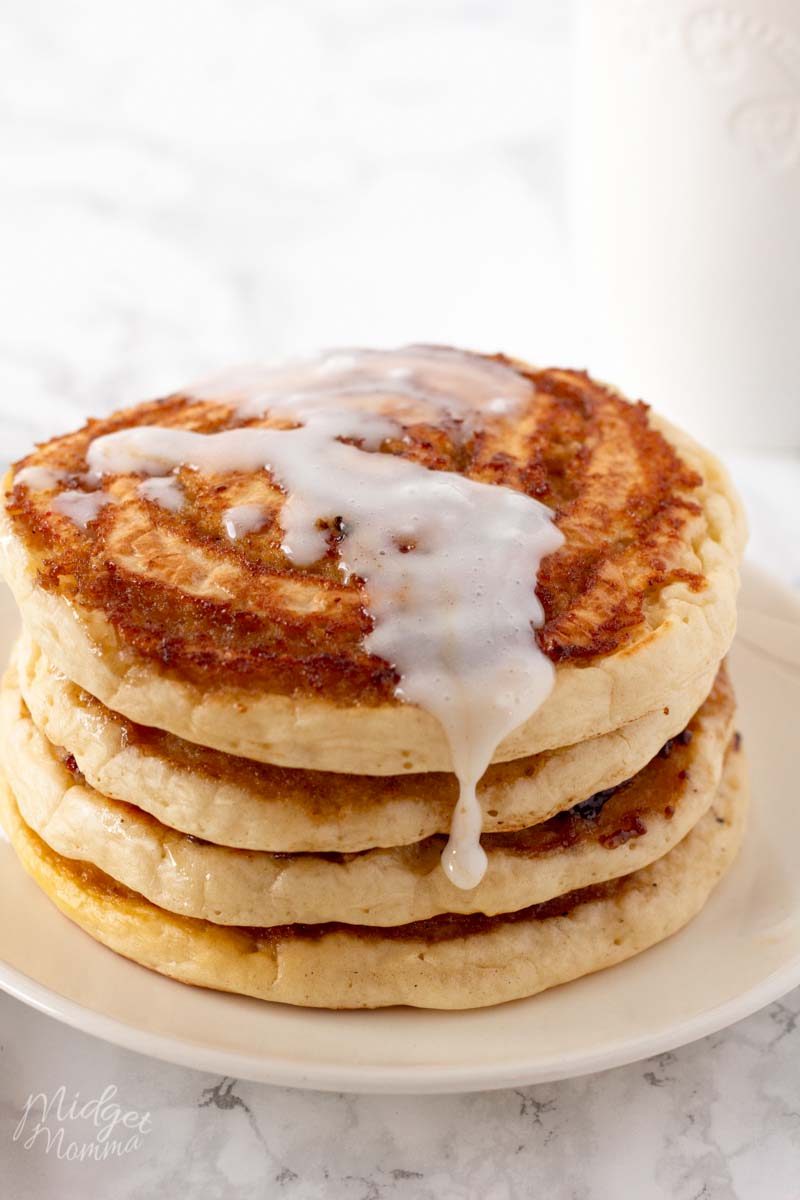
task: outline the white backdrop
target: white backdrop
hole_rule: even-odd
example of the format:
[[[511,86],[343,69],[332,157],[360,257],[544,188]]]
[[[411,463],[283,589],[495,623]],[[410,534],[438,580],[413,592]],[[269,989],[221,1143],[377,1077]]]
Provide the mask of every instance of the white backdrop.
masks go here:
[[[0,461],[20,456],[32,438],[69,428],[81,417],[170,390],[214,366],[321,344],[443,341],[583,366],[566,276],[563,137],[569,99],[569,0],[148,0],[126,5],[95,0],[4,0],[0,17],[0,124],[3,168],[0,189]]]

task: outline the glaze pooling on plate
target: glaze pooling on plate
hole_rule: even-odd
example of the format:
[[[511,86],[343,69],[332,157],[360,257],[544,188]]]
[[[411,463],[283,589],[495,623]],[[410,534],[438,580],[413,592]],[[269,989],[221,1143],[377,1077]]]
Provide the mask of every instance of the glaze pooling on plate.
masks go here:
[[[474,791],[500,741],[532,715],[551,691],[555,671],[532,635],[544,620],[535,588],[540,561],[564,542],[547,507],[523,493],[426,466],[380,451],[385,440],[402,436],[402,422],[447,419],[471,436],[495,415],[509,416],[531,394],[532,384],[507,366],[454,351],[415,348],[393,352],[348,352],[259,372],[252,370],[194,389],[200,400],[218,394],[234,400],[242,420],[269,414],[286,418],[286,428],[239,428],[210,433],[154,426],[126,429],[94,439],[86,453],[90,471],[97,474],[140,473],[161,481],[177,468],[188,467],[207,474],[267,471],[288,495],[281,516],[283,553],[298,568],[322,559],[334,539],[343,580],[358,577],[366,584],[372,627],[364,641],[365,649],[393,665],[400,677],[396,695],[435,714],[447,735],[460,791],[442,864],[456,886],[476,887],[486,870],[486,857],[480,846],[481,811]],[[250,505],[247,513],[227,511],[226,529],[232,539],[252,530]]]

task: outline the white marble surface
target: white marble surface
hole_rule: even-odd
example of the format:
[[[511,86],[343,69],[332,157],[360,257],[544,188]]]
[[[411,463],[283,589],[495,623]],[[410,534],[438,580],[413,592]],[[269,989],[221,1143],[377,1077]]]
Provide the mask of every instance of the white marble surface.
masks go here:
[[[167,390],[216,365],[322,343],[395,343],[416,338],[514,350],[543,361],[584,362],[568,281],[563,191],[569,4],[556,0],[326,0],[107,3],[5,0],[0,33],[0,121],[4,183],[0,195],[0,462],[16,458],[33,439],[74,425],[82,416]],[[734,1028],[673,1054],[592,1078],[498,1093],[416,1099],[305,1094],[214,1078],[149,1060],[76,1034],[0,995],[0,1193],[18,1200],[170,1197],[377,1200],[640,1197],[644,1200],[798,1200],[800,1188],[800,991]],[[13,1137],[30,1093],[54,1094],[60,1086],[86,1101],[113,1084],[122,1107],[151,1114],[139,1148],[104,1164],[67,1162]],[[798,460],[753,458],[744,450],[729,459],[751,507],[754,557],[800,587]],[[71,1122],[72,1138],[94,1136],[85,1122]]]
[[[534,1200],[609,1200],[610,1196],[646,1200],[797,1200],[800,1175],[799,993],[726,1032],[654,1060],[585,1079],[492,1093],[420,1098],[303,1093],[214,1078],[120,1052],[80,1034],[64,1034],[57,1025],[1,998],[3,1084],[0,1099],[0,1161],[5,1161],[14,1200],[85,1200],[86,1196],[131,1200],[184,1196],[242,1200]],[[106,1164],[66,1163],[10,1139],[31,1088],[51,1093],[63,1082],[88,1098],[115,1082],[125,1107],[151,1111],[154,1125],[137,1151]],[[81,1122],[71,1122],[72,1137],[82,1137]]]

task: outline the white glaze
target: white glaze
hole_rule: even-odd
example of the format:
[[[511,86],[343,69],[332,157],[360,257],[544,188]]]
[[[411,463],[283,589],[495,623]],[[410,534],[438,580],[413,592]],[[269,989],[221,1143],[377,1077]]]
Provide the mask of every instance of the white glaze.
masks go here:
[[[524,376],[499,362],[443,347],[415,346],[392,350],[336,350],[271,366],[243,367],[199,383],[189,391],[206,399],[234,401],[242,419],[261,416],[265,410],[298,413],[317,402],[328,406],[334,397],[338,408],[387,412],[402,422],[436,421],[448,417],[461,425],[465,436],[483,424],[487,412],[511,412],[530,396],[531,386]]]
[[[256,532],[264,526],[268,516],[267,511],[263,506],[256,504],[245,504],[230,507],[223,514],[223,525],[229,538],[233,541],[249,533]]]
[[[149,477],[138,485],[139,494],[163,508],[173,513],[179,511],[184,504],[185,496],[179,480],[173,475]]]
[[[56,495],[53,501],[53,507],[69,519],[80,528],[85,529],[90,522],[96,519],[103,507],[110,502],[110,497],[103,491],[90,492],[86,493],[78,490],[67,490]]]
[[[14,476],[14,485],[22,484],[33,491],[52,491],[62,482],[63,474],[55,469],[42,466],[30,466],[20,469]]]
[[[385,439],[402,435],[402,423],[449,419],[464,435],[482,426],[488,411],[511,412],[530,392],[531,384],[508,368],[452,351],[413,348],[394,352],[347,352],[258,372],[251,370],[194,390],[204,398],[229,399],[245,420],[264,414],[286,418],[286,428],[240,428],[213,434],[146,426],[120,431],[94,440],[86,455],[92,471],[162,475],[182,465],[210,474],[267,469],[288,494],[281,516],[284,552],[296,566],[309,566],[327,552],[329,535],[319,522],[338,518],[344,536],[338,546],[342,577],[364,579],[374,625],[364,648],[394,665],[400,677],[396,695],[436,715],[448,738],[460,792],[442,865],[456,887],[473,888],[483,876],[487,859],[480,845],[481,811],[474,791],[499,742],[539,707],[553,686],[553,667],[537,646],[532,631],[544,618],[534,590],[539,563],[563,542],[546,506],[512,489],[475,482],[455,473],[432,470],[392,454],[376,453]],[[340,440],[358,439],[358,447]]]

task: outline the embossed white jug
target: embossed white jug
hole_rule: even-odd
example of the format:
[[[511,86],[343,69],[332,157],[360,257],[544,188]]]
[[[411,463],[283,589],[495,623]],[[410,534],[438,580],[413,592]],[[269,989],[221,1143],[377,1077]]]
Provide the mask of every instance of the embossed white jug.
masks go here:
[[[800,448],[800,0],[585,0],[579,15],[576,60],[576,113],[572,184],[575,266],[583,302],[591,370],[618,382],[711,443],[723,447]]]

